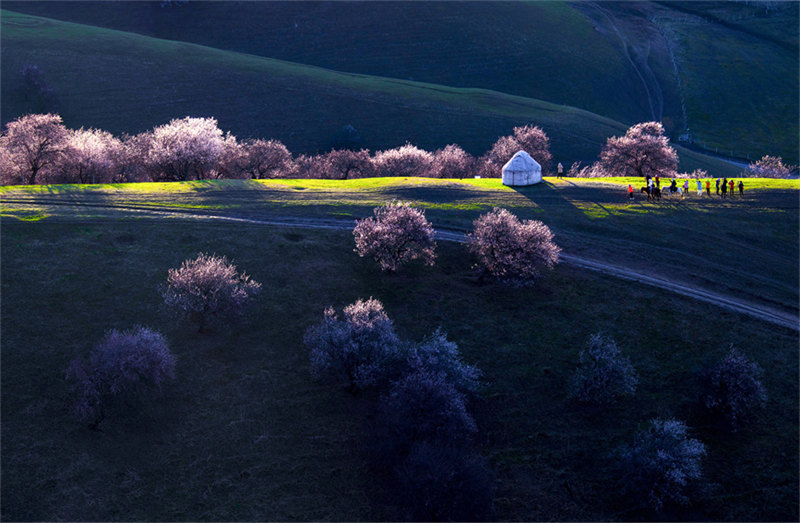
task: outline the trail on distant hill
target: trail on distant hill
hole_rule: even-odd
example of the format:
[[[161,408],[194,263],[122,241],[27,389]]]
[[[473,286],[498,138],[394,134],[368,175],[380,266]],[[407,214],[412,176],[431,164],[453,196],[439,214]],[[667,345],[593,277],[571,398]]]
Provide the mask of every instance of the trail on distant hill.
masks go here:
[[[636,271],[630,268],[570,254],[561,253],[561,261],[570,265],[658,288],[709,303],[777,325],[800,332],[800,321],[796,315],[753,304],[711,291],[686,285],[672,279]],[[107,203],[89,203],[67,202],[38,198],[36,202],[41,205],[50,205],[62,207],[84,207],[120,210],[157,216],[223,221],[282,227],[350,231],[353,227],[353,220],[275,216],[263,217],[248,217],[224,215],[194,210],[156,210],[145,206]],[[443,229],[436,229],[436,240],[452,242],[464,243],[467,235],[462,231]],[[31,204],[32,200],[23,198],[3,198],[3,203]],[[80,220],[102,221],[102,218],[81,218]]]

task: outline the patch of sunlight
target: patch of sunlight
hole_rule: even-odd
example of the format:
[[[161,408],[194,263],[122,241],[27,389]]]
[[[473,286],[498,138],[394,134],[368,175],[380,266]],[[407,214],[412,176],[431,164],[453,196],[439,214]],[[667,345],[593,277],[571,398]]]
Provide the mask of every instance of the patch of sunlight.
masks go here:
[[[21,221],[31,222],[35,222],[40,221],[48,217],[48,215],[41,213],[27,213],[23,211],[11,211],[9,212],[0,212],[0,218],[14,218]]]

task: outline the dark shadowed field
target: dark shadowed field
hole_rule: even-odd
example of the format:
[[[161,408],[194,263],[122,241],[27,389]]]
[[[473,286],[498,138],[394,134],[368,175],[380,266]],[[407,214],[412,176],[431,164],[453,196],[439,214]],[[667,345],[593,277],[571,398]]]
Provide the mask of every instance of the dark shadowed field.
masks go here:
[[[467,228],[473,217],[497,204],[550,224],[567,252],[582,252],[702,282],[709,287],[789,308],[797,306],[797,189],[755,188],[744,200],[624,204],[619,185],[568,180],[514,192],[489,179],[455,186],[448,194],[440,181],[362,180],[348,185],[298,180],[258,184],[243,182],[163,184],[123,187],[48,187],[6,190],[2,197],[2,519],[13,520],[392,520],[393,511],[366,471],[362,430],[372,401],[312,381],[302,335],[329,304],[338,307],[372,296],[382,301],[404,338],[418,339],[441,326],[459,346],[466,360],[483,369],[486,388],[471,407],[480,428],[480,450],[493,468],[496,520],[640,520],[655,517],[616,494],[617,473],[610,455],[651,418],[675,416],[709,447],[703,466],[707,483],[692,506],[657,516],[688,520],[794,520],[798,519],[798,333],[656,289],[560,265],[529,290],[477,284],[465,246],[441,242],[435,267],[412,266],[388,277],[354,253],[352,235],[345,231],[298,229],[214,222],[194,216],[171,217],[137,213],[133,207],[248,216],[290,215],[332,219],[367,216],[375,204],[397,196],[417,201],[437,227]],[[147,325],[164,332],[178,358],[178,376],[158,401],[116,405],[98,433],[73,419],[64,371],[72,357],[86,354],[107,329]],[[201,251],[226,255],[265,287],[254,307],[237,330],[199,335],[192,326],[175,322],[162,310],[157,288],[170,268]],[[697,411],[699,370],[720,357],[732,343],[761,365],[770,402],[746,430],[731,438]],[[615,338],[642,377],[637,396],[605,411],[581,408],[566,400],[566,383],[587,338],[597,331]]]

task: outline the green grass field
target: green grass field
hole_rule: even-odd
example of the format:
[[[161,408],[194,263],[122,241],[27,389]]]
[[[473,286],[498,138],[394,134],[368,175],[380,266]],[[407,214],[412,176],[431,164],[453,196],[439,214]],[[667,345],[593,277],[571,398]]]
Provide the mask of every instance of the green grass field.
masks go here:
[[[771,299],[796,305],[798,184],[756,180],[744,200],[624,205],[621,180],[550,180],[544,185],[513,192],[493,180],[455,181],[376,179],[334,183],[316,180],[242,181],[100,186],[5,187],[2,192],[2,314],[2,519],[13,520],[392,520],[392,510],[365,467],[363,429],[371,402],[312,381],[301,333],[330,305],[339,307],[370,295],[382,301],[404,338],[419,339],[441,325],[470,362],[483,369],[488,387],[471,407],[480,428],[480,450],[493,468],[496,520],[639,520],[653,517],[615,494],[616,477],[609,454],[653,416],[674,416],[685,421],[710,450],[703,463],[708,487],[690,508],[668,512],[665,517],[686,520],[797,520],[798,384],[797,333],[665,292],[561,265],[528,290],[477,284],[465,246],[440,242],[435,267],[412,266],[390,277],[354,253],[351,233],[211,222],[207,220],[145,216],[119,208],[84,207],[74,211],[56,202],[139,204],[250,216],[362,217],[370,213],[372,205],[399,196],[419,203],[436,226],[467,227],[474,215],[500,204],[523,216],[540,218],[556,230],[556,241],[569,251],[634,259],[635,250],[644,251],[654,270],[671,268],[675,258],[695,268],[763,263],[763,275],[743,275],[742,287],[759,286]],[[178,358],[178,377],[157,403],[116,407],[99,434],[72,419],[64,369],[74,356],[86,354],[108,328],[128,328],[141,323],[164,332]],[[157,289],[169,269],[201,251],[226,255],[265,287],[250,314],[237,331],[199,335],[192,326],[174,322],[160,307]],[[763,366],[770,402],[748,430],[732,438],[718,431],[696,409],[698,371],[719,357],[733,343]],[[636,398],[604,411],[580,408],[565,400],[566,384],[586,337],[599,330],[617,339],[642,378]],[[724,223],[737,233],[718,240],[709,232]],[[705,273],[710,285],[725,285],[716,268]],[[740,234],[749,240],[741,255],[732,246]],[[768,230],[771,236],[753,244],[750,237]],[[795,277],[782,292],[776,280]]]

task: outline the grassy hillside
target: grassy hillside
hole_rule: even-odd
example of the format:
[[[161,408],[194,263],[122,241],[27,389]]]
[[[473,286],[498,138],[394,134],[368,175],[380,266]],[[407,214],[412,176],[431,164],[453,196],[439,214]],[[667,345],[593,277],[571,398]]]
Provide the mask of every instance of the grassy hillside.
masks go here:
[[[341,73],[260,57],[3,11],[2,30],[4,57],[2,64],[3,118],[14,118],[14,109],[27,107],[15,74],[25,63],[36,63],[48,72],[48,81],[58,96],[57,108],[68,126],[98,127],[118,134],[139,132],[184,115],[217,117],[221,128],[243,138],[254,136],[281,139],[293,152],[310,152],[329,149],[343,125],[352,124],[361,132],[364,147],[382,149],[401,145],[407,140],[430,150],[455,142],[476,155],[485,152],[498,137],[510,133],[513,126],[534,122],[549,134],[554,158],[568,166],[574,160],[594,161],[608,136],[624,134],[625,125],[582,110],[480,89],[461,89],[409,81]],[[684,171],[700,167],[721,175],[736,175],[737,168],[720,161],[687,151],[680,151]]]
[[[481,88],[578,107],[627,123],[649,118],[645,93],[632,68],[613,42],[594,30],[589,20],[563,2],[465,2],[456,7],[451,2],[245,2],[234,5],[228,2],[192,2],[176,8],[160,8],[158,2],[126,2],[122,5],[99,2],[73,2],[61,5],[50,2],[7,2],[7,9],[109,28],[322,67],[338,71],[406,79],[451,86]]]
[[[463,3],[455,10],[451,2],[301,2],[192,2],[176,8],[160,8],[158,2],[126,2],[121,5],[103,2],[3,2],[8,9],[67,20],[317,66],[340,71],[415,80],[458,87],[477,87],[582,108],[629,125],[641,120],[662,119],[674,136],[688,125],[699,145],[721,153],[756,158],[766,153],[778,154],[797,164],[798,108],[798,3],[767,4],[734,2],[517,2]]]
[[[0,187],[5,215],[29,219],[90,214],[105,215],[110,211],[102,205],[133,205],[155,210],[172,209],[258,218],[304,217],[348,220],[371,215],[373,207],[393,199],[408,200],[422,207],[435,226],[467,231],[475,218],[496,206],[508,208],[521,217],[543,220],[557,233],[558,242],[569,252],[607,261],[794,312],[798,309],[798,266],[800,254],[796,232],[799,182],[795,180],[746,180],[746,197],[723,200],[717,197],[667,198],[651,205],[640,196],[636,204],[627,204],[624,192],[628,182],[641,185],[640,180],[628,179],[589,180],[548,178],[547,183],[525,188],[508,188],[495,179],[447,180],[386,178],[342,181],[323,180],[203,181],[185,183]],[[86,208],[61,208],[58,203],[88,203]]]
[[[775,5],[771,15],[757,3],[746,7],[735,2],[724,2],[717,5],[677,3],[674,16],[661,16],[657,19],[660,26],[677,40],[675,53],[687,111],[688,123],[694,139],[705,148],[742,157],[748,154],[754,160],[766,154],[782,155],[795,165],[798,160],[798,137],[800,133],[798,95],[800,91],[798,33],[798,2],[789,2]]]
[[[556,241],[597,254],[591,235],[602,230],[609,247],[638,244],[653,268],[687,270],[695,260],[679,253],[691,245],[706,266],[734,268],[745,260],[737,254],[746,243],[751,264],[765,264],[761,271],[729,273],[731,286],[770,288],[765,282],[794,272],[797,265],[797,189],[757,188],[742,201],[622,206],[619,184],[568,180],[514,192],[491,181],[410,181],[380,179],[333,183],[321,181],[217,182],[86,187],[3,188],[2,255],[3,389],[1,515],[8,520],[396,520],[364,464],[363,429],[370,401],[312,381],[301,332],[320,319],[326,305],[342,306],[369,295],[381,300],[403,336],[416,340],[441,326],[459,346],[466,360],[482,368],[487,387],[472,406],[480,431],[480,448],[493,469],[496,520],[646,520],[654,515],[636,510],[639,501],[619,497],[612,452],[653,416],[682,418],[709,448],[703,464],[707,485],[690,507],[658,516],[678,520],[798,520],[798,370],[796,333],[673,295],[561,264],[530,290],[476,284],[464,246],[440,242],[438,263],[432,268],[414,266],[394,276],[382,276],[373,264],[355,256],[351,233],[146,217],[127,211],[86,207],[74,213],[59,210],[53,201],[151,203],[155,206],[197,205],[255,216],[275,213],[320,216],[364,216],[373,202],[400,196],[423,203],[434,223],[463,224],[488,204],[503,204],[523,215],[540,217],[557,229]],[[64,370],[74,356],[86,353],[108,328],[127,328],[139,322],[164,332],[178,358],[178,375],[159,402],[112,408],[102,432],[91,432],[72,418]],[[226,254],[265,288],[240,330],[203,335],[163,314],[156,289],[168,270],[199,251]],[[764,367],[769,405],[748,429],[733,438],[719,431],[696,410],[698,372],[733,343]],[[640,373],[638,396],[607,410],[583,409],[565,399],[566,384],[588,335],[600,331],[614,337]],[[37,221],[14,220],[26,213],[10,198],[37,195],[41,213]],[[577,245],[572,233],[586,232]]]

